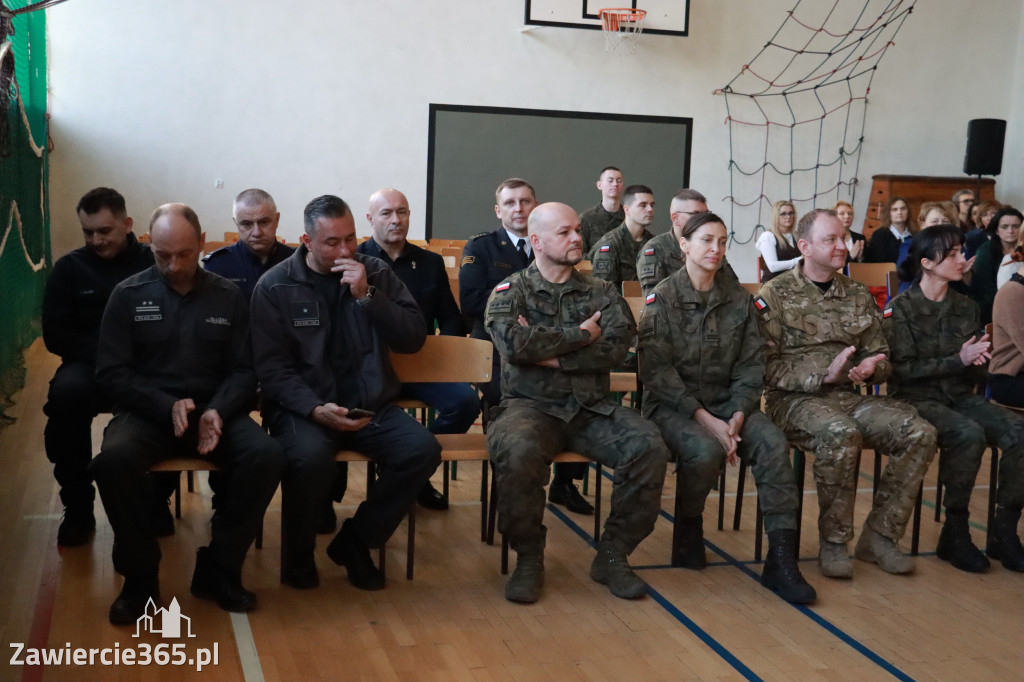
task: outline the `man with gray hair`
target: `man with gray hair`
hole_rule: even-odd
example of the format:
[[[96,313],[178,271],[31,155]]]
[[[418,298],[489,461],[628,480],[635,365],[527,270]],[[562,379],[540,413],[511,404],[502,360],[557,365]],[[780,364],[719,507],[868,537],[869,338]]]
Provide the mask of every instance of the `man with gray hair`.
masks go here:
[[[892,574],[913,572],[914,558],[901,553],[897,543],[904,534],[923,477],[936,451],[936,429],[904,403],[885,396],[860,394],[857,384],[882,384],[892,372],[880,311],[867,287],[837,272],[846,264],[845,229],[833,210],[815,209],[803,216],[797,225],[797,245],[804,259],[792,269],[764,284],[755,302],[766,347],[766,413],[786,435],[792,445],[813,453],[820,511],[818,525],[820,538],[819,565],[824,576],[850,579],[854,573],[847,546],[852,537],[860,450],[863,445],[884,452],[889,457],[854,554]]]
[[[395,404],[401,387],[389,360],[389,352],[414,353],[423,346],[427,334],[423,315],[405,285],[382,260],[358,253],[354,217],[348,205],[339,197],[327,195],[312,200],[304,209],[304,230],[298,250],[259,280],[253,295],[253,347],[264,403],[264,414],[271,433],[284,448],[288,464],[282,480],[283,580],[295,588],[312,589],[320,583],[314,559],[316,514],[327,497],[335,472],[335,452],[349,448],[369,455],[380,466],[380,475],[353,516],[346,520],[326,550],[330,560],[347,568],[350,583],[363,590],[383,589],[385,577],[372,562],[368,549],[381,547],[395,530],[440,462],[440,447],[433,435]]]
[[[291,255],[294,249],[278,241],[276,234],[280,218],[273,197],[264,190],[255,188],[242,191],[234,200],[232,216],[239,233],[238,241],[206,255],[203,259],[204,268],[237,283],[248,301],[258,280],[265,272]]]
[[[125,577],[123,589],[110,608],[109,619],[114,624],[133,624],[143,615],[149,598],[159,601],[158,567],[162,555],[147,512],[153,486],[149,468],[170,457],[205,456],[231,473],[232,493],[213,516],[211,543],[199,549],[190,590],[197,597],[214,600],[226,611],[248,611],[256,606],[256,595],[241,586],[241,568],[247,551],[261,527],[263,515],[278,486],[284,464],[282,449],[248,415],[255,400],[256,375],[252,365],[248,305],[237,285],[198,267],[203,240],[196,212],[182,204],[166,204],[155,210],[149,225],[155,265],[121,282],[112,292],[102,320],[97,357],[97,381],[115,404],[115,416],[105,431],[101,451],[89,466],[114,533],[113,556],[115,570]]]

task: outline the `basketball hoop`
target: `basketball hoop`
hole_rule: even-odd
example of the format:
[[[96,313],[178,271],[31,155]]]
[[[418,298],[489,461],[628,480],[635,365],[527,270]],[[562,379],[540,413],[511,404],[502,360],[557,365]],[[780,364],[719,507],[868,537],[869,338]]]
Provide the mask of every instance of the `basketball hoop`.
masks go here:
[[[605,47],[607,52],[615,54],[631,54],[635,52],[638,39],[643,30],[645,20],[647,12],[644,10],[628,8],[607,8],[599,10],[605,40]]]

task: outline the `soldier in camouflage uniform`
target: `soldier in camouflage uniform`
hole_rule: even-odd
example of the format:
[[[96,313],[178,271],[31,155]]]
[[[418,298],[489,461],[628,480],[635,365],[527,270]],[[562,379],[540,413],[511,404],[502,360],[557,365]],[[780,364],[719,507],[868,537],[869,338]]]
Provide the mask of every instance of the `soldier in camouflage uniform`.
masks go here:
[[[684,262],[684,257],[679,245],[683,227],[694,214],[708,211],[706,199],[701,193],[691,189],[681,189],[673,197],[670,204],[671,227],[669,231],[654,237],[644,245],[636,259],[636,272],[645,296],[660,282],[681,268]],[[738,282],[734,271],[726,260],[721,269],[723,274]]]
[[[590,258],[592,249],[604,234],[622,223],[625,218],[620,199],[624,186],[623,176],[620,170],[612,165],[602,169],[598,180],[595,184],[602,194],[602,200],[596,206],[579,214],[583,240],[583,248],[584,258]]]
[[[672,564],[700,570],[706,567],[702,530],[702,513],[706,499],[726,461],[735,464],[738,456],[751,465],[769,539],[769,550],[761,582],[789,602],[805,604],[815,600],[815,591],[804,579],[798,568],[797,516],[798,496],[785,436],[759,409],[764,377],[764,347],[750,293],[721,272],[728,238],[726,226],[716,214],[706,212],[695,215],[684,226],[680,245],[687,255],[685,266],[656,286],[648,297],[639,326],[639,375],[645,387],[644,416],[657,424],[677,464],[676,512]]]
[[[857,558],[876,563],[891,574],[913,571],[914,559],[901,553],[897,543],[905,531],[924,474],[935,452],[936,432],[911,406],[888,397],[859,394],[855,383],[880,384],[891,374],[881,317],[868,288],[836,272],[845,262],[844,228],[832,210],[817,209],[802,217],[797,228],[798,245],[805,259],[793,269],[765,284],[754,304],[762,311],[761,325],[766,344],[766,406],[768,415],[784,432],[792,444],[815,454],[814,472],[819,498],[820,567],[824,576],[852,578],[853,568],[846,546],[853,536],[853,515],[861,445],[883,451],[889,458],[855,552]]]
[[[965,260],[960,248],[964,233],[954,225],[928,227],[915,235],[910,253],[901,268],[903,280],[915,282],[910,289],[894,299],[884,311],[884,325],[892,355],[893,375],[889,383],[889,394],[914,406],[937,430],[940,450],[939,481],[945,488],[946,519],[938,540],[937,555],[962,570],[978,573],[989,568],[989,560],[972,544],[968,522],[968,504],[987,444],[995,445],[1002,453],[997,491],[991,491],[998,503],[995,523],[989,534],[988,554],[1013,571],[1024,571],[1024,549],[1016,532],[1024,496],[1024,418],[989,402],[975,392],[978,385],[986,381],[985,363],[990,356],[989,338],[980,327],[980,312],[976,302],[952,289],[948,284],[962,280]]]
[[[637,255],[643,245],[653,238],[653,234],[646,229],[654,222],[654,207],[655,203],[652,190],[645,185],[630,185],[623,194],[623,208],[625,215],[623,223],[601,237],[595,246],[592,255],[593,276],[614,284],[621,290],[622,281],[633,281],[637,280],[636,263]]]
[[[640,598],[647,586],[630,568],[626,557],[653,529],[659,511],[668,453],[656,429],[634,411],[609,400],[609,371],[621,363],[636,329],[629,308],[614,287],[572,269],[582,256],[578,217],[565,204],[543,204],[529,217],[529,233],[537,260],[495,287],[487,306],[485,325],[502,357],[502,400],[487,431],[487,445],[500,492],[498,500],[500,528],[518,554],[517,567],[505,588],[506,599],[528,603],[538,600],[544,577],[543,558],[546,530],[543,524],[544,490],[553,456],[566,449],[578,451],[615,470],[611,510],[589,575],[620,598]]]

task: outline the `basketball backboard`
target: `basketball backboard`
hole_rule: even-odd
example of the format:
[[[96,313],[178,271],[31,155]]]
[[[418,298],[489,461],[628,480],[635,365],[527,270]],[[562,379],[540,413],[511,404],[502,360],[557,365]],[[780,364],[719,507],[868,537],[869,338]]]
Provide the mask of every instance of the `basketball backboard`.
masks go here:
[[[525,0],[525,24],[534,25],[601,30],[599,11],[604,8],[620,7],[647,10],[644,34],[688,36],[688,18],[689,0]]]

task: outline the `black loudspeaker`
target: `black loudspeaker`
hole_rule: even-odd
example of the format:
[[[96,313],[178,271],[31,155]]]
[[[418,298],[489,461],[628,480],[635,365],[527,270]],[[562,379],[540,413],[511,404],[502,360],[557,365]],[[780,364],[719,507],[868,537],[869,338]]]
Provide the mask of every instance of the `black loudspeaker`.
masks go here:
[[[963,173],[970,175],[999,175],[1001,171],[1006,125],[1006,121],[998,119],[976,119],[969,121]]]

